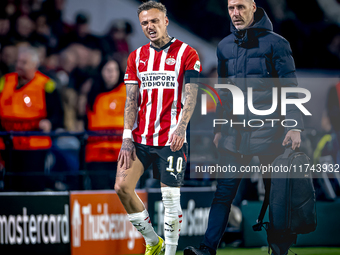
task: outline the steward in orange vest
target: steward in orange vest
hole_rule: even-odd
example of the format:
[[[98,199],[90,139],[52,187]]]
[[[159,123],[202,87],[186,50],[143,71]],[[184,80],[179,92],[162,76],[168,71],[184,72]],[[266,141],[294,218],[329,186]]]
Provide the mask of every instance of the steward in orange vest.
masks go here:
[[[51,79],[37,70],[38,64],[38,56],[33,49],[27,48],[19,51],[18,60],[16,66],[16,72],[4,75],[0,80],[0,130],[7,131],[43,131],[48,132],[57,127],[62,125],[62,119],[63,115],[59,95],[56,89],[55,82]],[[13,146],[14,150],[45,150],[51,148],[51,138],[46,136],[21,136],[17,137],[13,137]],[[5,149],[3,140],[0,137],[0,149]]]
[[[124,112],[126,96],[126,91],[125,84],[121,80],[122,75],[120,73],[118,65],[116,61],[111,60],[104,63],[102,68],[101,75],[98,79],[94,81],[93,85],[88,97],[87,116],[87,129],[90,131],[103,131],[107,134],[118,132],[123,133],[124,125]],[[85,159],[87,163],[92,162],[117,162],[118,156],[122,142],[122,136],[108,136],[90,136],[87,141]]]

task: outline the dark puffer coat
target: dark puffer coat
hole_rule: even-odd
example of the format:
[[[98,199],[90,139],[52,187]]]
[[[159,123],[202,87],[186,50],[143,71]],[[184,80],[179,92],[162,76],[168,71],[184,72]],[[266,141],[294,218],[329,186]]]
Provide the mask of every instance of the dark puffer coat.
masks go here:
[[[254,22],[252,26],[244,30],[237,31],[231,22],[231,28],[232,34],[224,38],[219,44],[217,49],[218,65],[218,74],[221,79],[218,83],[225,83],[223,78],[227,78],[243,91],[245,105],[244,107],[245,111],[244,115],[233,115],[233,100],[231,92],[227,89],[222,89],[218,92],[222,100],[222,106],[219,104],[216,110],[218,119],[227,119],[229,123],[225,125],[216,125],[214,132],[222,132],[223,136],[219,143],[219,147],[223,147],[231,151],[240,153],[246,155],[271,155],[280,154],[282,150],[282,142],[287,131],[291,129],[298,129],[303,130],[303,124],[302,115],[299,109],[293,105],[287,104],[287,116],[281,116],[281,87],[297,87],[297,82],[295,71],[295,67],[289,43],[284,38],[273,32],[272,24],[264,10],[259,7],[255,13]],[[253,90],[253,104],[255,109],[260,110],[266,110],[271,108],[273,100],[272,90],[273,86],[278,88],[278,106],[275,112],[270,115],[264,116],[255,115],[249,110],[247,102],[248,98],[247,90],[250,86]],[[285,119],[292,119],[296,120],[298,125],[292,128],[284,128],[280,122]],[[249,127],[247,122],[254,119],[259,119],[264,121],[264,125],[261,127]],[[231,119],[235,122],[243,122],[245,119],[246,127],[239,125],[229,126]],[[289,93],[286,98],[298,98],[297,93]],[[280,119],[280,121],[274,121],[274,128],[272,121],[265,121],[265,119]],[[250,122],[254,126],[260,126],[261,122]],[[288,122],[285,125],[293,126],[294,122]]]

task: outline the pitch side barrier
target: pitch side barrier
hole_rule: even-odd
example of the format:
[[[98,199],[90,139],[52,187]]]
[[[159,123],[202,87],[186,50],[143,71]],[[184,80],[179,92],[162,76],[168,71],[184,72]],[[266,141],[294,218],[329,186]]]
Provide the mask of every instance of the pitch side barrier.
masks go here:
[[[127,215],[115,191],[109,190],[101,191],[48,192],[8,192],[0,193],[0,247],[0,254],[47,254],[56,255],[63,254],[67,255],[90,254],[111,255],[140,254],[145,252],[144,239],[128,220]],[[145,190],[138,190],[137,192],[142,201],[147,205],[148,198]]]
[[[47,192],[6,192],[0,193],[0,247],[0,254],[31,254],[42,255],[49,254],[53,255],[61,254],[70,255],[87,254],[110,255],[141,254],[145,251],[144,240],[142,236],[129,221],[125,210],[120,202],[117,193],[111,190],[95,191]],[[199,243],[203,236],[207,226],[209,211],[215,189],[210,187],[204,188],[181,188],[181,205],[183,209],[183,220],[178,249],[182,249],[190,243]],[[150,218],[158,234],[163,236],[164,210],[162,202],[160,189],[150,189],[146,190],[137,190],[137,193],[150,212]]]
[[[0,193],[0,254],[61,254],[70,255],[70,213],[69,192],[9,192],[7,193]]]

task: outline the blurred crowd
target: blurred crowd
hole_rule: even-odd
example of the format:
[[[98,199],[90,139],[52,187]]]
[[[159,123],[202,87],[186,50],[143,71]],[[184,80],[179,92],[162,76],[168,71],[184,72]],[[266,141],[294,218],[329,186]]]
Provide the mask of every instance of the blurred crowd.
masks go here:
[[[26,84],[39,83],[39,79],[47,79],[45,87],[45,107],[47,111],[47,116],[42,116],[43,120],[29,128],[25,127],[11,129],[2,118],[0,125],[0,131],[36,131],[41,130],[46,132],[55,131],[59,132],[108,131],[122,131],[125,96],[125,86],[123,86],[123,72],[126,68],[127,58],[131,50],[129,44],[129,36],[132,32],[132,27],[130,23],[124,20],[113,20],[105,35],[98,36],[91,33],[89,28],[91,20],[87,13],[80,12],[75,15],[73,24],[68,24],[63,21],[62,16],[65,6],[65,0],[1,0],[0,5],[0,78],[0,93],[4,87],[4,83],[10,83],[10,75],[14,73],[18,75],[18,88],[27,88]],[[41,140],[37,151],[29,151],[32,147],[28,139],[18,138],[21,148],[17,151],[18,144],[13,142],[13,154],[9,149],[8,141],[0,137],[0,190],[5,187],[1,176],[6,168],[7,173],[5,178],[6,190],[82,189],[109,188],[113,187],[117,158],[121,142],[110,135],[106,136],[72,136],[62,137],[58,136],[52,138],[52,142],[47,149],[41,146]],[[41,178],[41,174],[57,173],[61,171],[67,171],[72,174],[79,174],[79,169],[96,170],[108,170],[102,175],[98,174],[90,177],[86,174],[81,176],[81,181],[77,178],[69,179],[60,175],[55,178]],[[32,96],[24,94],[24,108],[20,111],[25,113],[25,106],[30,107]],[[31,177],[24,174],[32,170],[39,173],[40,177],[36,176]],[[10,176],[11,172],[15,172],[17,176]],[[35,77],[31,82],[27,77]],[[22,148],[26,141],[26,147]]]
[[[18,54],[18,50],[22,47],[33,46],[38,52],[40,65],[38,70],[55,81],[60,94],[64,112],[64,120],[61,126],[68,131],[83,131],[85,126],[83,118],[88,93],[95,84],[94,80],[99,80],[101,63],[110,59],[115,61],[118,65],[119,82],[123,81],[121,77],[122,70],[125,70],[127,57],[130,51],[128,38],[132,31],[131,24],[123,20],[117,20],[113,22],[105,35],[97,37],[89,32],[90,17],[85,13],[77,13],[73,24],[67,24],[62,19],[62,14],[65,7],[65,0],[5,0],[0,2],[0,77],[8,73],[14,72]]]

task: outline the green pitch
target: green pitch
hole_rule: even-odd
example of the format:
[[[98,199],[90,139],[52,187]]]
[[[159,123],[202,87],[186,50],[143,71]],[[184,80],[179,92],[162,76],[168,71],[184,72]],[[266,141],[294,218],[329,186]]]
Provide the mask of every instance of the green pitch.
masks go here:
[[[253,249],[247,248],[226,248],[224,249],[220,249],[217,251],[217,255],[267,255],[269,251],[265,248],[251,248]],[[295,247],[291,248],[293,252],[299,255],[339,255],[340,253],[340,248],[328,248],[324,247],[308,248],[293,248]],[[183,255],[183,251],[181,251],[176,253],[176,255]],[[289,251],[288,255],[293,255],[293,253]]]

